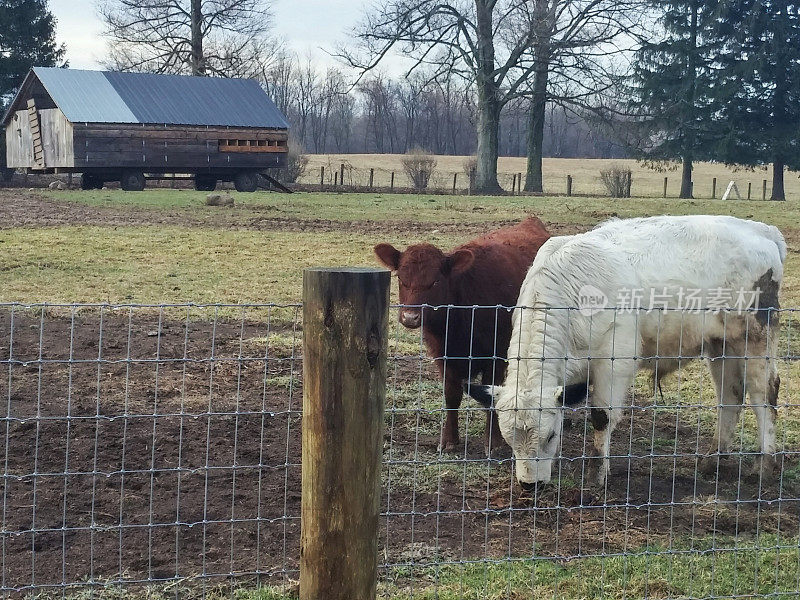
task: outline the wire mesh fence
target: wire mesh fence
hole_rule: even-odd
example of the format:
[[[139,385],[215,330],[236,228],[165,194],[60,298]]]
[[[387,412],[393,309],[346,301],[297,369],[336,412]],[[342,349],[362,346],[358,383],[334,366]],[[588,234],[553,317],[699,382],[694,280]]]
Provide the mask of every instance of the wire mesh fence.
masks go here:
[[[0,420],[1,499],[0,588],[4,596],[101,594],[116,588],[174,597],[267,588],[267,598],[294,597],[299,573],[301,473],[302,341],[301,305],[36,305],[0,304],[0,396],[5,403]],[[707,598],[796,597],[800,585],[800,417],[797,410],[798,353],[796,312],[781,310],[781,331],[772,352],[781,380],[775,427],[777,469],[771,478],[751,472],[759,457],[758,428],[752,410],[742,410],[730,448],[710,471],[701,463],[713,445],[718,406],[713,377],[696,354],[658,355],[659,360],[678,359],[678,370],[657,385],[644,373],[637,377],[610,442],[610,473],[604,485],[589,485],[595,422],[587,403],[558,406],[564,422],[549,483],[523,490],[508,444],[493,438],[491,456],[486,455],[486,410],[466,397],[457,413],[447,405],[446,390],[420,331],[399,325],[396,306],[391,309],[381,503],[379,595],[386,598],[654,597]],[[442,431],[456,414],[456,439],[442,448]],[[488,356],[469,351],[465,364],[469,365]],[[445,375],[460,357],[451,355],[442,365]],[[563,368],[567,357],[547,357]],[[447,313],[476,308],[441,307]]]

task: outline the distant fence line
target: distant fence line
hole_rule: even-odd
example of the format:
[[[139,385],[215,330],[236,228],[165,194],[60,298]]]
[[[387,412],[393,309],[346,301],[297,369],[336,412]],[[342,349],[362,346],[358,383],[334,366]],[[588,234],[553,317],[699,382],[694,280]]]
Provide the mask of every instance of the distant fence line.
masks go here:
[[[300,183],[293,185],[304,191],[344,191],[348,192],[421,193],[461,195],[472,195],[475,191],[475,169],[456,171],[435,171],[426,188],[416,188],[404,171],[372,167],[355,167],[347,162],[336,165],[324,165],[307,170]],[[507,173],[500,172],[498,176],[498,182],[505,193],[512,195],[547,195],[595,197],[605,195],[599,175],[589,183],[571,174],[564,175],[562,187],[546,186],[543,193],[524,192],[525,172]],[[628,192],[631,197],[678,197],[677,193],[670,194],[670,190],[680,187],[680,177],[670,181],[670,176],[664,176],[660,194],[651,187],[643,192],[640,185],[638,191],[635,176],[631,178]],[[742,200],[767,200],[768,179],[761,179],[760,189],[754,189],[753,181],[747,181],[746,191],[736,186]],[[693,195],[698,199],[702,198],[715,199],[725,196],[723,189],[717,176],[708,179],[711,190],[708,196]],[[735,200],[735,195],[731,193],[728,197]],[[698,190],[692,182],[693,191]]]
[[[474,195],[475,170],[465,171],[435,172],[426,188],[422,189],[415,188],[404,172],[381,168],[357,168],[347,163],[341,163],[334,168],[329,165],[307,170],[301,182],[289,184],[291,188],[300,191],[333,191],[357,193],[379,192],[384,193],[424,193],[438,195]],[[502,173],[498,174],[498,184],[507,195],[597,197],[610,196],[602,187],[601,176],[597,176],[588,181],[567,173],[560,186],[546,185],[543,193],[532,193],[523,191],[525,173]],[[742,186],[728,191],[725,179],[714,177],[703,180],[712,191],[702,196],[693,181],[694,199],[721,199],[728,192],[728,199],[755,200],[767,200],[770,189],[766,178],[755,182],[742,180]],[[63,182],[69,190],[80,186],[79,174],[17,174],[8,180],[0,179],[0,187],[27,188],[44,188],[55,182]],[[680,178],[671,179],[665,175],[660,190],[650,187],[643,191],[635,176],[631,179],[630,197],[657,198],[677,198],[675,191],[680,185]],[[193,180],[188,177],[180,176],[160,178],[149,183],[150,188],[193,189]],[[233,189],[233,184],[218,182],[218,189]]]

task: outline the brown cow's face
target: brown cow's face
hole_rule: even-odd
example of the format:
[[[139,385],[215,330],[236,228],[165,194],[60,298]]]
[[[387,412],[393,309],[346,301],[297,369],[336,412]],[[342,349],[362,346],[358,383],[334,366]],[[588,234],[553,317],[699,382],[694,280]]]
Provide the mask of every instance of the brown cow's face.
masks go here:
[[[403,253],[388,244],[378,244],[375,248],[375,253],[382,264],[397,274],[399,289],[399,302],[408,306],[400,310],[399,319],[400,323],[411,330],[421,326],[424,319],[429,318],[430,308],[423,310],[416,305],[442,306],[452,303],[451,288],[451,280],[468,269],[474,261],[474,254],[468,250],[459,250],[449,256],[431,244],[420,244],[411,246]]]

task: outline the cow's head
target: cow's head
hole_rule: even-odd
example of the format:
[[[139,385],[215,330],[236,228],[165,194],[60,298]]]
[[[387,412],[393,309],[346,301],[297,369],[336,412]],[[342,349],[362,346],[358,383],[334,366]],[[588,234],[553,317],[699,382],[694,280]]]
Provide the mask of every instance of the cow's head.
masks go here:
[[[422,312],[418,305],[442,306],[452,303],[451,288],[452,278],[461,275],[471,267],[474,261],[473,251],[462,249],[447,255],[433,245],[425,243],[410,246],[403,253],[390,244],[382,243],[375,246],[374,250],[379,262],[397,274],[399,285],[399,302],[407,307],[400,310],[399,321],[406,327],[413,329],[420,327],[423,320]],[[426,312],[425,319],[431,318]]]
[[[549,482],[551,478],[552,464],[560,446],[563,414],[560,405],[563,399],[564,389],[559,386],[537,386],[535,390],[517,388],[516,382],[501,386],[470,385],[468,392],[472,397],[485,407],[495,409],[501,433],[514,452],[516,477],[523,489],[532,490],[536,484]]]

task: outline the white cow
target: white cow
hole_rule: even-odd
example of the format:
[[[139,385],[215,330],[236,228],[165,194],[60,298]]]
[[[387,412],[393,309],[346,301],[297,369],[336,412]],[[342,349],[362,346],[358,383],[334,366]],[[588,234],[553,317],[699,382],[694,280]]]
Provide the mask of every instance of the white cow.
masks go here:
[[[513,321],[507,377],[503,386],[472,386],[470,393],[484,405],[494,401],[502,434],[515,453],[516,477],[525,489],[551,478],[552,462],[560,446],[562,412],[559,400],[563,387],[590,380],[594,388],[590,401],[595,429],[591,482],[603,486],[609,469],[610,436],[629,403],[628,394],[638,368],[654,369],[656,380],[678,367],[678,358],[706,357],[718,395],[718,422],[710,455],[703,461],[704,470],[715,470],[719,457],[729,453],[740,409],[746,395],[758,421],[761,458],[755,465],[764,473],[775,468],[775,413],[779,384],[776,361],[771,357],[778,337],[778,298],[787,246],[777,227],[726,216],[667,216],[609,221],[584,234],[552,238],[542,246],[523,283]],[[758,306],[743,310],[757,294]]]

